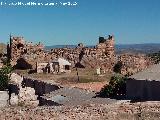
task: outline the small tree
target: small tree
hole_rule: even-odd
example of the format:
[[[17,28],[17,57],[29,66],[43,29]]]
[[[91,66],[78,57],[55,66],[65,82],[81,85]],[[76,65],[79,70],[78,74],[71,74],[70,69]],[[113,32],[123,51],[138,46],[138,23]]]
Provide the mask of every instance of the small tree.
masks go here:
[[[105,85],[101,90],[99,94],[100,96],[105,97],[113,97],[123,95],[127,94],[126,93],[126,80],[128,79],[119,75],[115,75],[113,76],[112,76],[110,80],[109,85]]]

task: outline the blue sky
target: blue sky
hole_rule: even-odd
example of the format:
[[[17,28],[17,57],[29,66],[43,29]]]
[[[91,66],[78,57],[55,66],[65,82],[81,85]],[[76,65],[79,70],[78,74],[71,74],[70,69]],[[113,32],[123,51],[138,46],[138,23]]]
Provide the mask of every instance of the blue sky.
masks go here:
[[[78,2],[77,6],[72,6],[46,7],[40,7],[36,6],[32,7],[26,7],[0,6],[0,42],[6,43],[9,38],[9,34],[11,33],[16,36],[23,36],[27,41],[31,41],[36,42],[40,41],[46,45],[78,44],[80,41],[87,45],[93,45],[97,44],[99,36],[106,36],[106,38],[108,34],[114,34],[117,44],[147,43],[160,43],[160,6],[160,0],[67,0],[71,2]],[[55,0],[42,0],[48,2],[55,2]],[[56,1],[61,2],[66,2],[66,0],[58,0]],[[20,2],[29,2],[29,0],[22,0]],[[14,2],[19,1],[19,0],[14,0]]]

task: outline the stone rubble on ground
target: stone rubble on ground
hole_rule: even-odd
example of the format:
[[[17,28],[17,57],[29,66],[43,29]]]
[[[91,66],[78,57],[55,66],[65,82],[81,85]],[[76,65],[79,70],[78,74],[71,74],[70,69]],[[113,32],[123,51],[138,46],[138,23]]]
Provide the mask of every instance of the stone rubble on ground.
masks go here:
[[[3,107],[8,106],[9,102],[8,103],[9,99],[9,96],[8,91],[0,91],[0,107]]]
[[[18,105],[18,101],[19,103],[18,99],[18,95],[17,95],[14,93],[12,93],[10,99],[10,105],[14,105],[12,106]]]
[[[25,106],[38,106],[39,102],[37,99],[37,97],[39,96],[35,95],[35,91],[34,88],[28,87],[24,87],[26,88],[21,88],[19,92],[18,99],[19,97],[19,103],[21,103]]]
[[[10,103],[12,105],[19,105],[30,106],[34,106],[34,107],[38,106],[39,102],[39,100],[37,100],[37,97],[39,96],[35,95],[35,91],[34,88],[28,87],[24,87],[23,89],[22,85],[23,77],[22,77],[19,75],[15,73],[12,73],[11,76],[11,81],[9,81],[13,84],[17,85],[19,89],[19,94],[17,95],[13,93],[11,94]]]
[[[57,106],[47,107],[47,106],[32,108],[18,107],[14,107],[4,108],[0,109],[0,119],[5,120],[16,120],[14,119],[23,120],[71,120],[137,120],[141,119],[150,120],[158,120],[160,119],[160,115],[159,111],[160,107],[160,103],[152,104],[148,104],[144,102],[142,103],[135,103],[125,102],[127,103],[117,104],[89,104],[81,106],[81,105],[69,107],[65,106]]]
[[[15,84],[21,86],[22,80],[23,82],[23,77],[15,73],[12,73],[10,77],[10,83]]]

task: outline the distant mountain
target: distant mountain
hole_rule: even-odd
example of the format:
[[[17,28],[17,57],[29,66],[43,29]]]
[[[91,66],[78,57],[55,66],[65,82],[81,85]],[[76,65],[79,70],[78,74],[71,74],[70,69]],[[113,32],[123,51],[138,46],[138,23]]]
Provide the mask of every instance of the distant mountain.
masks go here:
[[[160,43],[147,43],[145,44],[119,44],[115,45],[116,53],[118,54],[123,53],[127,53],[125,52],[130,53],[144,53],[144,54],[148,53],[152,53],[160,51]],[[54,48],[63,48],[67,46],[69,48],[74,48],[78,45],[55,45],[51,46],[47,46],[46,47],[45,46],[46,50],[50,50]],[[92,48],[95,46],[89,45],[91,46],[86,46],[88,47],[92,47]]]
[[[74,48],[78,45],[54,45],[52,46],[45,46],[45,49],[48,50],[54,49],[57,48],[62,48],[66,47],[70,48]]]
[[[144,53],[144,54],[148,53],[152,53],[160,51],[160,43],[147,43],[145,44],[128,44],[124,45],[126,44],[122,45],[123,44],[116,45],[116,53],[122,53],[129,52],[140,53]]]
[[[57,48],[66,48],[64,47],[72,48],[76,48],[78,46],[76,45],[55,45],[51,46],[45,46],[45,49],[48,50],[54,49]],[[89,45],[91,46],[86,46],[90,48],[93,47],[95,46],[93,46]]]

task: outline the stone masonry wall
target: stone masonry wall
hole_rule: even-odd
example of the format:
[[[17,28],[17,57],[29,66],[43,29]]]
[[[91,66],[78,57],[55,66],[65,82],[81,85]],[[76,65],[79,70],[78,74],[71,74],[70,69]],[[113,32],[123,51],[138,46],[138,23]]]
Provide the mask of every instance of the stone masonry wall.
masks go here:
[[[146,55],[140,54],[136,54],[138,55],[132,54],[123,54],[118,57],[118,62],[120,62],[122,66],[121,69],[120,73],[124,75],[131,75],[138,72],[143,70],[147,68],[151,65],[153,65],[153,64],[152,60],[148,57],[144,56]]]
[[[149,65],[153,64],[151,60],[144,55],[124,54],[118,56],[118,60],[116,61],[115,48],[115,40],[113,35],[109,35],[106,39],[103,37],[99,37],[99,43],[93,48],[89,48],[84,46],[81,42],[78,46],[74,48],[67,48],[69,47],[62,48],[57,48],[53,49],[50,51],[45,51],[43,45],[39,43],[34,45],[31,43],[26,43],[23,37],[11,37],[10,50],[11,48],[11,59],[13,64],[14,62],[14,65],[19,64],[23,65],[22,69],[23,68],[25,67],[24,65],[26,61],[26,66],[32,65],[31,66],[31,68],[34,69],[37,67],[35,62],[44,63],[50,62],[53,60],[60,57],[65,59],[69,61],[72,65],[72,67],[95,68],[94,69],[100,68],[105,72],[112,72],[114,67],[117,61],[122,62],[122,66],[121,73],[125,75],[128,74],[133,74],[139,71],[146,69]],[[23,60],[23,61],[20,60],[24,59]]]
[[[62,48],[52,49],[52,50],[48,52],[44,51],[44,47],[41,43],[34,45],[31,43],[26,43],[23,37],[11,37],[11,42],[10,46],[11,52],[11,58],[13,65],[15,65],[19,62],[22,63],[22,62],[18,60],[23,58],[27,65],[25,66],[31,65],[33,69],[34,68],[36,67],[36,62],[40,61],[41,62],[49,62],[55,59],[56,58],[61,57],[66,59],[70,62],[72,63],[72,67],[75,67],[77,63],[78,64],[83,65],[81,66],[95,68],[99,67],[105,70],[106,71],[112,71],[112,69],[114,65],[115,60],[114,47],[114,36],[109,36],[108,38],[103,40],[103,44],[102,42],[99,42],[99,44],[93,48],[83,47],[85,46],[81,43],[75,48]]]

